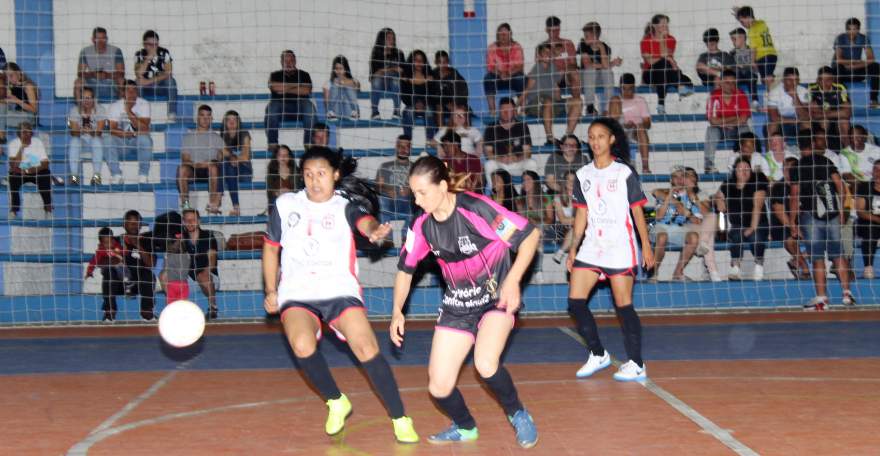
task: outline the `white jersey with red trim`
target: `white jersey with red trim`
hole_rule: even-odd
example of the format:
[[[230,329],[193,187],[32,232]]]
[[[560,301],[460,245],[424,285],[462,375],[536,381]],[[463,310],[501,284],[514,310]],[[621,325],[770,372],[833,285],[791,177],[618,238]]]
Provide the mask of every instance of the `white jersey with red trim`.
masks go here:
[[[294,193],[287,193],[278,198],[269,217],[266,242],[281,246],[281,274],[278,290],[278,303],[282,304],[288,301],[309,302],[348,296],[355,297],[363,302],[362,292],[358,277],[358,268],[354,234],[358,220],[371,214],[363,206],[336,193],[329,201],[318,203],[310,201],[304,190]]]
[[[638,265],[638,259],[636,234],[631,212],[633,206],[641,206],[647,203],[637,174],[629,165],[616,161],[599,170],[593,162],[577,170],[572,198],[574,206],[578,208],[586,208],[588,212],[588,221],[583,240],[575,259],[584,263],[611,269],[626,269]]]

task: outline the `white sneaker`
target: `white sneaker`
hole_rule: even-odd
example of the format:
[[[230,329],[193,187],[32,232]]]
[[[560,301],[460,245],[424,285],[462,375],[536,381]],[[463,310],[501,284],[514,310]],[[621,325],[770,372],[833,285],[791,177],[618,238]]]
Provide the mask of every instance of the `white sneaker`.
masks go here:
[[[553,259],[556,263],[561,264],[564,260],[568,253],[563,250],[559,250],[553,255]]]
[[[644,381],[646,378],[646,366],[639,367],[634,361],[631,360],[620,366],[619,370],[612,376],[615,380],[623,382],[640,381]]]
[[[741,280],[741,271],[739,266],[735,265],[730,268],[728,275],[728,280],[733,280],[737,281]]]
[[[601,356],[594,355],[591,351],[587,361],[576,373],[576,378],[586,378],[591,376],[598,371],[607,368],[611,363],[610,356],[606,349]]]
[[[807,303],[803,307],[803,311],[825,311],[829,306],[828,300],[827,296],[817,296],[813,298]]]
[[[148,183],[148,176],[143,175],[139,175],[138,179],[138,183],[140,184],[144,184]]]
[[[711,271],[710,270],[709,275],[711,282],[722,282],[722,278],[718,272],[716,271]]]
[[[868,279],[873,279],[875,278],[875,274],[874,270],[872,266],[866,266],[864,269],[863,274],[863,278]]]
[[[760,265],[756,264],[754,268],[753,275],[753,280],[758,281],[759,281],[763,280],[764,274],[764,269],[762,265]]]
[[[853,306],[857,303],[851,291],[849,290],[844,290],[843,292],[842,303],[844,306]]]
[[[120,185],[124,184],[124,180],[122,175],[120,173],[119,175],[115,175],[111,177],[111,181],[113,184]]]
[[[709,247],[702,243],[700,243],[696,249],[694,254],[698,257],[702,257],[709,253]]]

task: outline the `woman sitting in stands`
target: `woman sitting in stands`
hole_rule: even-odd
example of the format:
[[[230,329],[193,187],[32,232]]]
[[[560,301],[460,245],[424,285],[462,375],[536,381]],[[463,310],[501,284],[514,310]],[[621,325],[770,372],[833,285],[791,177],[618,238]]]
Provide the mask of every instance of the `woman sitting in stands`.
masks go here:
[[[221,129],[221,136],[224,142],[222,171],[224,186],[229,192],[233,207],[228,216],[240,216],[239,192],[239,182],[247,182],[251,181],[253,174],[250,154],[251,150],[251,138],[249,132],[241,129],[241,119],[237,111],[231,110],[225,113]]]

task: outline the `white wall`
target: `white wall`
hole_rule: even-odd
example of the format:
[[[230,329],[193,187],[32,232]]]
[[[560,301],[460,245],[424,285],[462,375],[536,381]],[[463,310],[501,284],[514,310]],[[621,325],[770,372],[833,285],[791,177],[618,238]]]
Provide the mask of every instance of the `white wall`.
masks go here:
[[[0,0],[0,45],[6,57],[7,61],[16,61],[15,20],[14,9],[14,0]]]
[[[297,1],[271,0],[246,1],[222,0],[93,0],[86,2],[75,0],[56,0],[54,6],[56,77],[56,95],[71,96],[78,55],[81,48],[90,44],[91,29],[98,24],[108,29],[110,42],[122,49],[126,62],[126,77],[133,77],[134,54],[140,47],[143,31],[154,28],[160,35],[161,44],[170,50],[175,61],[174,71],[180,91],[185,94],[197,93],[199,80],[215,80],[218,93],[265,93],[269,73],[280,68],[280,54],[283,49],[292,49],[298,55],[298,67],[309,72],[317,90],[329,76],[331,59],[338,54],[347,55],[356,78],[367,84],[369,54],[377,32],[383,27],[392,27],[397,33],[399,46],[407,52],[417,46],[430,54],[437,49],[449,47],[446,1],[376,0],[341,0]]]
[[[678,41],[676,58],[682,68],[698,84],[695,68],[696,59],[705,49],[702,39],[702,32],[709,27],[716,27],[721,35],[721,48],[725,50],[732,48],[728,34],[733,29],[740,26],[731,13],[731,7],[742,1],[664,0],[641,1],[629,0],[600,2],[576,0],[547,0],[538,2],[525,0],[488,0],[488,27],[490,31],[489,41],[494,41],[494,31],[501,22],[510,22],[516,40],[524,47],[527,61],[526,72],[531,65],[535,46],[546,38],[544,23],[547,16],[556,15],[562,19],[562,36],[578,43],[583,34],[581,29],[588,21],[598,21],[602,27],[602,37],[612,48],[613,54],[624,59],[624,66],[614,71],[617,76],[625,72],[632,72],[640,79],[640,64],[639,45],[645,26],[654,14],[663,13],[670,17],[670,32]],[[780,58],[776,74],[780,76],[782,67],[795,65],[799,67],[802,80],[812,82],[819,67],[830,63],[834,38],[844,30],[844,21],[850,17],[859,17],[865,27],[865,2],[861,0],[755,0],[746,2],[754,8],[756,17],[767,21]]]

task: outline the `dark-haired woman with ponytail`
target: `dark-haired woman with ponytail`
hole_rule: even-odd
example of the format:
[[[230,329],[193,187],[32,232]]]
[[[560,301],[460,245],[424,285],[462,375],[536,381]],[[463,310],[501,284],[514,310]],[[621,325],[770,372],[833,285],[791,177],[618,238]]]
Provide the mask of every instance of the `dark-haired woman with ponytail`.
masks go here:
[[[568,303],[569,311],[575,319],[578,332],[586,340],[589,350],[589,359],[576,373],[577,378],[585,378],[610,365],[611,357],[602,345],[594,318],[589,309],[588,297],[599,280],[609,280],[617,314],[621,323],[627,360],[614,375],[614,379],[620,381],[637,381],[646,379],[646,370],[641,355],[641,323],[633,305],[633,287],[636,270],[639,264],[636,237],[636,231],[641,242],[642,264],[650,270],[654,265],[643,208],[647,201],[636,172],[628,161],[629,148],[624,130],[617,121],[609,118],[598,118],[588,128],[588,141],[593,153],[593,161],[576,172],[573,190],[573,203],[576,209],[574,224],[572,228],[573,238],[566,266],[571,273]]]
[[[392,420],[395,438],[402,443],[415,443],[419,441],[410,418],[406,416],[396,381],[387,361],[379,351],[378,344],[367,318],[357,271],[355,248],[355,236],[359,235],[377,244],[383,241],[392,229],[389,224],[379,224],[374,215],[378,207],[377,198],[372,188],[352,175],[357,163],[325,147],[315,146],[306,151],[301,161],[305,190],[280,195],[270,213],[267,234],[263,249],[262,267],[265,285],[264,309],[271,314],[280,312],[283,327],[303,375],[319,393],[330,409],[324,430],[329,436],[341,432],[352,407],[347,397],[341,393],[317,344],[321,336],[322,321],[327,323],[341,340],[347,341],[353,353],[358,359]],[[282,273],[279,277],[279,258]]]
[[[515,321],[515,316],[521,305],[520,282],[534,255],[540,235],[538,230],[523,217],[482,195],[461,191],[464,177],[450,174],[444,162],[433,156],[419,158],[411,168],[409,182],[416,204],[425,212],[412,222],[399,261],[393,296],[393,311],[390,329],[392,342],[400,347],[403,341],[405,320],[402,311],[412,284],[412,276],[421,260],[433,251],[447,284],[433,338],[429,364],[429,392],[440,408],[453,422],[449,428],[429,437],[431,444],[477,440],[478,435],[476,424],[456,386],[461,366],[473,347],[476,370],[501,405],[516,433],[517,443],[526,448],[536,445],[538,437],[534,422],[520,400],[510,375],[499,360]]]

